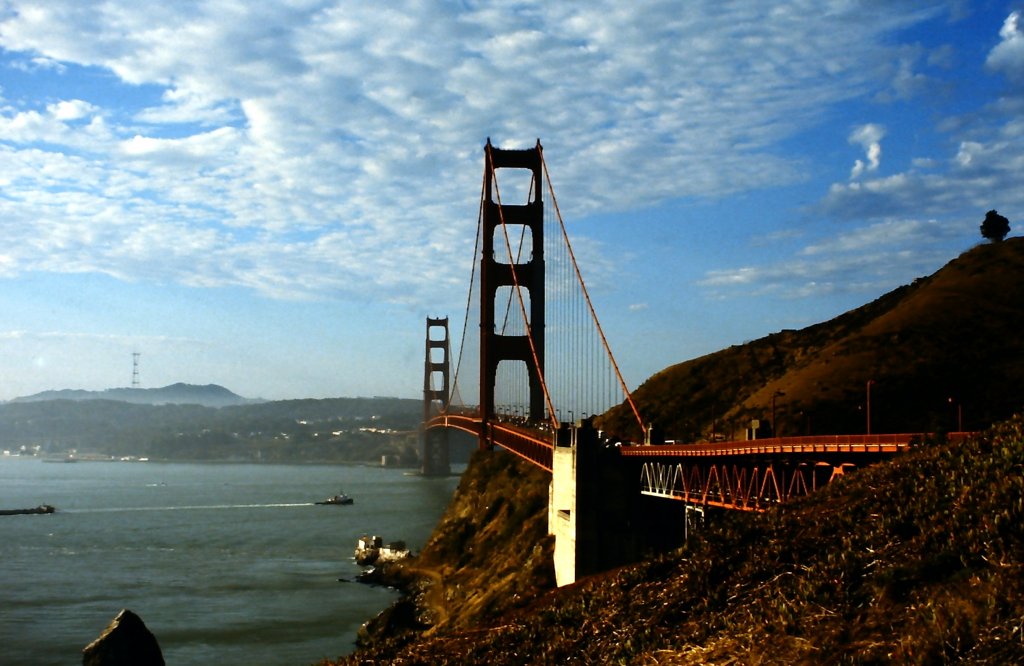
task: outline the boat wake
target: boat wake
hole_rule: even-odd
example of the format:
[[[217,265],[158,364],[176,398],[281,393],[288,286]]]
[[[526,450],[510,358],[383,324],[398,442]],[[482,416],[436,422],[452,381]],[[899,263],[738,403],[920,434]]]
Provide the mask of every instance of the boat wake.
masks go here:
[[[311,501],[301,503],[276,503],[254,504],[231,504],[164,506],[144,507],[119,507],[69,509],[61,513],[102,513],[125,512],[168,511],[195,510],[251,509],[256,508],[302,507],[315,506]]]

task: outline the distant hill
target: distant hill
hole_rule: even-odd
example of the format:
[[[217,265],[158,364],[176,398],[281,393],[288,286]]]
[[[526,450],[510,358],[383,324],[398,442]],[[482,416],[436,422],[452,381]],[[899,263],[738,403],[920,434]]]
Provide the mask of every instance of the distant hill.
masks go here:
[[[206,387],[195,387],[201,391],[156,391],[154,399],[161,399],[163,404],[141,404],[108,398],[108,392],[97,392],[94,398],[67,399],[64,391],[51,392],[57,399],[34,399],[0,404],[0,450],[58,456],[75,450],[79,457],[131,456],[170,460],[238,460],[272,462],[380,462],[383,455],[398,465],[414,465],[417,461],[417,429],[422,418],[422,401],[411,399],[387,398],[336,398],[260,402],[214,407],[196,404]],[[175,398],[182,400],[183,404],[169,402]],[[207,394],[223,395],[215,390]]]
[[[751,418],[770,423],[774,396],[778,434],[863,433],[867,427],[867,384],[871,381],[872,432],[977,430],[1010,416],[1024,405],[1024,237],[976,246],[931,275],[899,288],[866,305],[830,320],[801,330],[786,330],[666,368],[646,381],[632,394],[641,414],[668,438],[694,442],[718,434],[740,439]],[[620,405],[604,416],[601,426],[620,437],[640,437],[631,414]]]
[[[165,387],[149,389],[131,388],[116,388],[99,391],[77,390],[51,390],[24,397],[15,398],[10,402],[36,402],[58,400],[82,401],[87,400],[107,400],[137,404],[157,405],[176,404],[182,405],[191,404],[217,408],[222,407],[257,403],[263,401],[244,398],[219,385],[196,385],[181,383],[176,383]]]

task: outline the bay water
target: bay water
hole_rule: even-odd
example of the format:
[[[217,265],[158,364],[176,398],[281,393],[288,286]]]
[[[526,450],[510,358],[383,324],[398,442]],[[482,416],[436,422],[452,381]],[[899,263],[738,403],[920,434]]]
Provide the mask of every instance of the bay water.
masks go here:
[[[352,582],[361,569],[352,558],[357,539],[364,534],[380,534],[386,541],[403,540],[415,551],[423,546],[454,492],[458,477],[423,478],[398,469],[331,465],[201,464],[144,462],[101,462],[51,463],[32,457],[0,457],[0,510],[54,504],[56,514],[0,516],[0,665],[81,664],[81,652],[124,607],[138,614],[156,636],[168,664],[309,664],[351,652],[359,627],[398,597],[394,590]],[[356,500],[352,506],[322,506],[313,503],[343,490]]]

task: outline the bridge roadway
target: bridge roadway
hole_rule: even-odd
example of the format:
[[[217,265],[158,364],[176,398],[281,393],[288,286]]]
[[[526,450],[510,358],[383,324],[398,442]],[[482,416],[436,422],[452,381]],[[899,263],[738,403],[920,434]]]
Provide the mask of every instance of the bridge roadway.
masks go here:
[[[658,458],[671,457],[676,458],[767,455],[842,454],[850,453],[863,455],[878,454],[892,454],[908,450],[914,441],[923,441],[924,433],[906,434],[844,435],[823,435],[780,437],[738,441],[706,442],[686,444],[672,443],[654,446],[627,446],[622,448],[622,455],[629,457]]]
[[[556,434],[551,430],[524,425],[511,421],[499,421],[490,424],[488,439],[496,445],[500,446],[551,473],[553,468],[553,442]],[[482,421],[479,415],[449,413],[433,417],[426,425],[427,428],[440,427],[451,428],[469,433],[479,438],[482,430]]]
[[[768,438],[753,440],[654,445],[615,444],[624,463],[636,465],[641,494],[698,505],[748,511],[758,511],[806,495],[851,470],[871,464],[908,450],[929,436],[923,433],[864,435],[822,435]],[[504,419],[489,425],[489,441],[548,471],[552,472],[555,431]],[[434,417],[426,426],[454,428],[481,437],[481,418],[474,414],[446,414]],[[968,433],[950,433],[952,439],[967,437]]]

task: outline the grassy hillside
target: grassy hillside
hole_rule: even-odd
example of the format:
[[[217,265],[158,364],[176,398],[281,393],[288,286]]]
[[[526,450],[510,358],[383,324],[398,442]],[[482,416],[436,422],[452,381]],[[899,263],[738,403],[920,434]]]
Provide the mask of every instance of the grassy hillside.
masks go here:
[[[723,513],[684,548],[651,561],[609,572],[543,595],[527,606],[491,615],[471,630],[454,623],[419,638],[384,641],[339,663],[471,664],[610,663],[635,664],[952,663],[993,664],[1024,663],[1024,530],[1024,419],[1017,417],[963,445],[928,444],[907,455],[844,478],[803,501],[763,515]],[[489,551],[488,557],[504,568],[510,556],[527,563],[529,555],[506,540],[503,549]]]
[[[872,381],[872,432],[948,431],[981,429],[1020,410],[1024,403],[1024,298],[1024,238],[1011,238],[1001,243],[978,245],[935,273],[832,320],[797,331],[789,330],[675,365],[651,377],[633,393],[644,419],[657,424],[668,438],[695,441],[717,433],[740,438],[751,418],[770,421],[772,396],[776,395],[776,415],[779,435],[865,432],[867,381]],[[630,414],[621,406],[608,413],[601,425],[619,436],[640,437]]]

